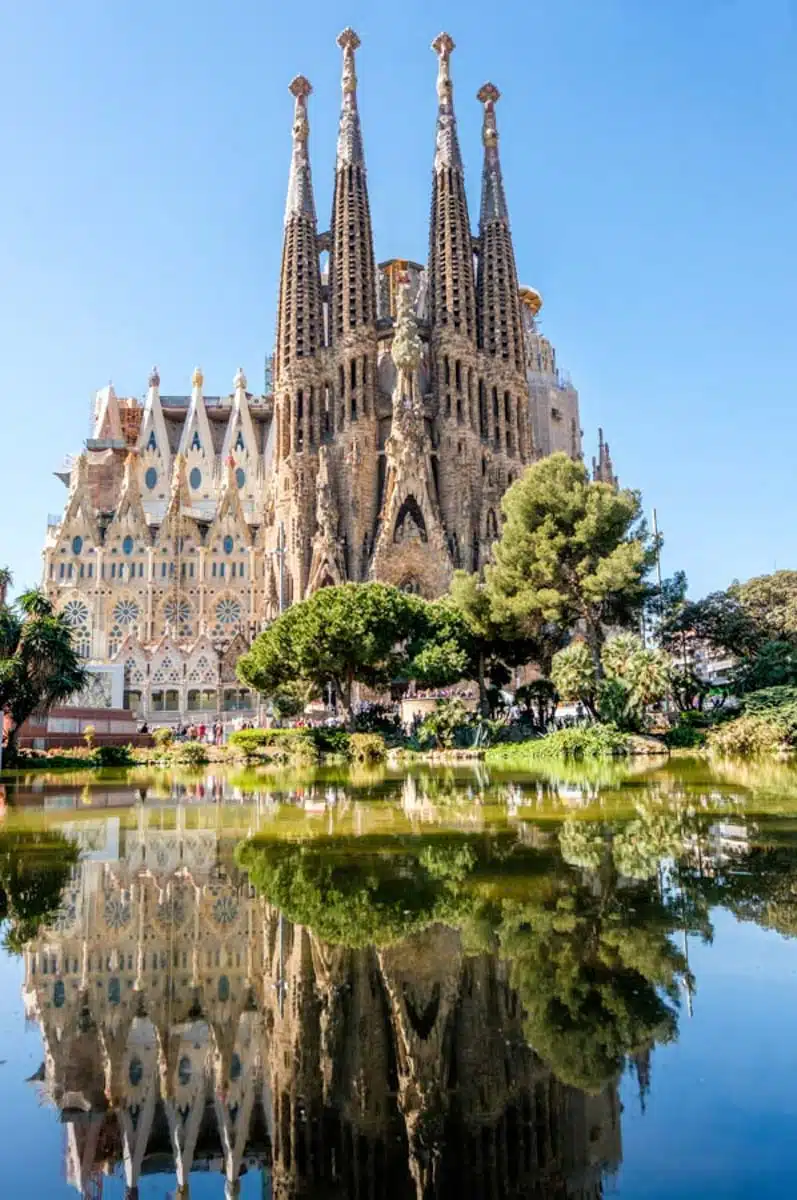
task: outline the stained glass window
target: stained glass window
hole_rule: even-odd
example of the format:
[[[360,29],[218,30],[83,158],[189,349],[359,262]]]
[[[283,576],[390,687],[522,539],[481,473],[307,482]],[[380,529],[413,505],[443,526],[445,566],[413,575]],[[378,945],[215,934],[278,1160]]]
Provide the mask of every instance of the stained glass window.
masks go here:
[[[223,626],[235,625],[241,621],[242,611],[241,605],[237,600],[230,598],[224,598],[217,603],[216,610],[216,618],[218,623]]]

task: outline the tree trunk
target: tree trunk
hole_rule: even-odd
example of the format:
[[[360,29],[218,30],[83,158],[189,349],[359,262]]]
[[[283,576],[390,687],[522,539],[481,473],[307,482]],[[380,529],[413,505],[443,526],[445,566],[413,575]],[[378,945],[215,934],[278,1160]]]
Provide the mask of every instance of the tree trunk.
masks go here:
[[[485,681],[485,656],[483,651],[480,651],[478,658],[478,677],[479,699],[479,711],[481,716],[485,717],[489,716],[489,706],[487,700],[487,691]]]
[[[15,765],[18,755],[17,744],[17,740],[19,729],[19,725],[12,723],[6,733],[6,741],[2,751],[2,764],[3,768],[11,767]]]
[[[353,730],[354,716],[352,708],[352,693],[353,679],[348,674],[346,677],[336,682],[336,686],[340,705],[343,711],[345,727],[349,731]]]

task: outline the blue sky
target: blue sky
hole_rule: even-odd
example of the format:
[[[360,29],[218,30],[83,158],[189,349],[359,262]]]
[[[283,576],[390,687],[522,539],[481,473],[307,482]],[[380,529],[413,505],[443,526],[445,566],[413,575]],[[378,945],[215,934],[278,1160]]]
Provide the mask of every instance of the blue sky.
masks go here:
[[[111,378],[119,394],[142,394],[153,362],[167,392],[187,391],[193,366],[202,364],[209,394],[228,389],[239,363],[254,383],[272,342],[292,109],[287,84],[298,71],[312,79],[311,148],[320,225],[328,225],[339,93],[338,30],[351,23],[362,37],[358,68],[377,256],[425,258],[435,109],[433,36],[445,27],[458,43],[452,64],[459,126],[469,179],[471,218],[478,214],[480,112],[474,93],[489,78],[499,86],[502,153],[520,277],[544,294],[543,325],[580,392],[588,454],[603,424],[622,483],[642,489],[647,509],[655,504],[666,540],[665,571],[685,567],[695,594],[777,567],[797,567],[793,453],[797,432],[797,357],[792,295],[797,274],[797,74],[797,6],[793,0],[520,0],[499,5],[427,2],[278,5],[262,0],[25,0],[0,0],[0,148],[4,173],[0,199],[0,498],[0,555],[22,584],[37,580],[46,515],[61,508],[65,492],[51,473],[86,437],[92,393]]]

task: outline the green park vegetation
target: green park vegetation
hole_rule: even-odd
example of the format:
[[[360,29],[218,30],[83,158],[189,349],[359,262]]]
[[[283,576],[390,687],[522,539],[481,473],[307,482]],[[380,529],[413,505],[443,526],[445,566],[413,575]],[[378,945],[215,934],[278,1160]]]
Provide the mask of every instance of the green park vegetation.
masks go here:
[[[63,615],[56,613],[51,602],[38,590],[25,591],[14,604],[7,603],[6,596],[11,574],[3,568],[0,586],[0,712],[8,721],[3,757],[5,766],[13,766],[17,755],[18,728],[33,714],[65,699],[81,689],[85,682],[85,673],[73,646],[71,630]]]
[[[658,548],[644,524],[639,493],[591,480],[583,465],[557,453],[533,465],[504,493],[502,532],[483,576],[456,571],[448,594],[432,602],[382,583],[351,583],[323,589],[293,605],[260,634],[238,663],[238,678],[268,701],[278,719],[300,716],[309,702],[334,692],[344,729],[243,730],[231,737],[229,749],[209,748],[209,758],[312,762],[331,757],[374,761],[397,747],[416,752],[479,750],[512,741],[511,761],[552,756],[584,758],[636,751],[632,735],[656,733],[668,748],[728,755],[791,750],[795,737],[794,700],[776,690],[797,688],[797,573],[783,570],[692,601],[682,572],[658,585],[650,580]],[[43,596],[34,592],[0,608],[0,706],[11,719],[5,765],[14,762],[18,726],[35,710],[73,693],[84,677],[72,649],[68,627]],[[411,688],[441,690],[465,680],[478,685],[478,714],[469,713],[457,698],[445,698],[408,737],[388,711],[354,712],[355,687],[401,695]],[[694,640],[736,661],[728,685],[713,688],[695,666],[691,650]],[[201,766],[200,749],[172,745],[169,731],[155,731],[155,760]],[[548,732],[559,702],[578,704],[589,729]],[[510,727],[505,715],[506,691],[514,669],[531,665],[539,676],[516,690],[517,716]]]

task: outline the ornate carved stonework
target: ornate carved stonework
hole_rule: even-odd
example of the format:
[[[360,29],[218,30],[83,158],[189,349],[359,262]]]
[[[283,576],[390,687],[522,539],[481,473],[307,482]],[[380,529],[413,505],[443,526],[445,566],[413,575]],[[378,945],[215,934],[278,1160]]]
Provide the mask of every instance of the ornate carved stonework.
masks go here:
[[[141,653],[134,678],[145,711],[152,698],[151,666],[167,632],[177,647],[171,656],[185,669],[200,638],[207,636],[219,654],[237,637],[250,638],[285,607],[329,583],[378,579],[435,596],[447,590],[453,569],[481,571],[500,532],[502,495],[539,452],[565,448],[576,459],[581,455],[577,394],[557,373],[553,349],[535,324],[542,301],[535,289],[519,287],[499,150],[496,86],[487,83],[478,94],[483,107],[483,164],[478,236],[472,232],[454,103],[453,40],[444,32],[437,37],[437,114],[428,263],[393,259],[376,267],[357,86],[358,34],[346,28],[337,39],[342,52],[341,100],[329,231],[318,230],[311,169],[310,82],[300,74],[290,83],[293,117],[274,356],[265,374],[266,395],[253,394],[240,367],[228,395],[206,397],[204,373],[193,371],[189,396],[161,396],[161,374],[151,371],[145,400],[118,397],[110,384],[97,393],[92,439],[62,477],[70,489],[62,517],[50,525],[45,550],[45,588],[61,609],[69,605],[79,653],[91,661],[115,661],[131,637]],[[602,441],[595,476],[612,484],[616,479],[606,443]],[[180,688],[182,717],[188,693]]]

